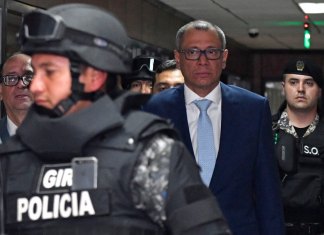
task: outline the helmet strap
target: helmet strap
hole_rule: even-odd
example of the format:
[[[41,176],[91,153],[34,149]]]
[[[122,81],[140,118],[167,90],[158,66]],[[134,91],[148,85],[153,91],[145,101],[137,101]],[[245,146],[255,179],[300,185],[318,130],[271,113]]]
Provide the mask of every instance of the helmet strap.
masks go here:
[[[101,97],[104,93],[103,91],[87,92],[89,93],[83,92],[84,86],[83,84],[79,82],[80,70],[80,63],[71,61],[70,72],[71,70],[72,84],[72,94],[68,97],[57,104],[51,111],[54,116],[58,117],[62,116],[68,112],[74,104],[75,105],[78,101],[83,100],[94,101]]]

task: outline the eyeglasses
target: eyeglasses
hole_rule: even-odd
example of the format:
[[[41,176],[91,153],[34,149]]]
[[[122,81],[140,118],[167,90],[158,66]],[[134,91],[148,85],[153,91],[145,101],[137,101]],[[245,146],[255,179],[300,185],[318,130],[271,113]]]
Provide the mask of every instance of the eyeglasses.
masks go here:
[[[28,86],[31,82],[33,77],[33,74],[26,74],[22,76],[14,75],[6,75],[1,77],[1,83],[4,82],[2,83],[6,86],[16,86],[18,84],[19,80],[21,80],[24,86]]]
[[[179,51],[179,52],[184,54],[186,59],[189,60],[199,60],[202,54],[204,54],[208,60],[218,60],[221,56],[224,51],[224,49],[216,48],[208,48],[205,50],[201,50],[197,48],[190,48],[186,49],[183,49]]]
[[[132,68],[133,72],[138,72],[142,70],[145,66],[148,71],[153,72],[155,73],[157,68],[161,63],[161,61],[155,58],[145,57],[141,58],[136,58],[134,59]]]

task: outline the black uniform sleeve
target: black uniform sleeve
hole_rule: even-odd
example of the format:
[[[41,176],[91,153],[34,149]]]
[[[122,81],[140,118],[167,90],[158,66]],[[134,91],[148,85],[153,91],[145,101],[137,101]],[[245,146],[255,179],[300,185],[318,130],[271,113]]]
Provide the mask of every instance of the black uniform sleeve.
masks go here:
[[[137,161],[131,183],[131,188],[133,201],[136,208],[145,211],[151,219],[165,229],[170,230],[172,235],[210,235],[231,234],[224,218],[215,198],[209,190],[203,183],[199,174],[199,169],[193,158],[185,148],[183,144],[160,133],[156,135],[147,142]]]
[[[144,149],[141,153],[136,164],[130,187],[131,187],[133,201],[136,208],[139,209],[144,210],[149,217],[156,223],[163,227],[166,219],[165,208],[167,195],[168,181],[170,169],[171,151],[174,141],[164,135],[158,134],[149,140]]]
[[[207,187],[203,183],[200,177],[199,168],[194,159],[187,150],[182,143],[176,141],[173,145],[171,155],[169,179],[168,185],[166,207],[166,211],[167,225],[174,235],[198,235],[196,234],[210,235],[231,234],[228,226],[219,207],[216,199]]]

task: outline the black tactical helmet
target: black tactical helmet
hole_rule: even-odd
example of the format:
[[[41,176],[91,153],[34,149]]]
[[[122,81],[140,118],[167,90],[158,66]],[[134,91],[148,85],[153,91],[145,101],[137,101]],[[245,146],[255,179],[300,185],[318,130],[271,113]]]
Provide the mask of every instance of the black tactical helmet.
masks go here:
[[[139,56],[138,56],[133,59],[132,68],[132,73],[125,77],[122,82],[122,85],[124,89],[130,89],[130,87],[131,83],[137,80],[146,80],[151,81],[154,83],[155,79],[155,75],[157,67],[161,64],[162,61],[159,58],[151,56],[141,55]]]
[[[36,10],[25,15],[19,35],[19,39],[23,52],[28,54],[41,53],[50,53],[62,55],[73,61],[87,64],[100,70],[118,74],[123,73],[129,73],[131,70],[131,55],[127,48],[129,41],[126,31],[120,22],[110,13],[92,5],[84,4],[64,4],[50,8],[46,11],[42,10]]]

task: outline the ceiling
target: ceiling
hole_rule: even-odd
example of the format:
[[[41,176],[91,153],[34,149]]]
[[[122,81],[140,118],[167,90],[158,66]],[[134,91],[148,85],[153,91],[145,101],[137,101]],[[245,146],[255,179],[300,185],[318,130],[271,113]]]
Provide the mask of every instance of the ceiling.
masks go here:
[[[297,3],[305,0],[150,0],[161,2],[195,19],[202,19],[207,20],[221,27],[224,31],[227,37],[250,49],[261,50],[267,49],[276,50],[300,50],[304,49],[303,44],[304,37],[303,32],[304,14],[299,7]],[[311,37],[311,46],[310,50],[324,50],[324,14],[309,15],[310,19]],[[25,6],[18,1],[8,0],[8,7],[23,12],[29,11],[31,7]],[[19,25],[21,19],[13,15],[7,19],[14,25]],[[249,36],[249,30],[257,28],[259,32],[258,36],[253,38]],[[8,38],[8,42],[15,42],[15,38]],[[8,37],[14,37],[15,33],[11,33]],[[27,2],[39,2],[35,0],[28,0]],[[18,30],[15,28],[8,28],[8,30]],[[316,3],[320,0],[312,0]],[[64,0],[55,0],[58,1],[66,1]]]
[[[304,31],[303,27],[304,19],[304,15],[297,3],[302,0],[175,0],[160,0],[160,1],[185,14],[195,19],[203,19],[220,26],[228,37],[245,46],[252,49],[280,49],[295,50],[304,49]],[[309,16],[310,20],[311,38],[311,46],[310,50],[324,50],[324,14],[314,14]],[[248,33],[251,28],[256,28],[259,32],[259,36],[252,38]],[[313,2],[318,2],[318,0],[313,0]]]

